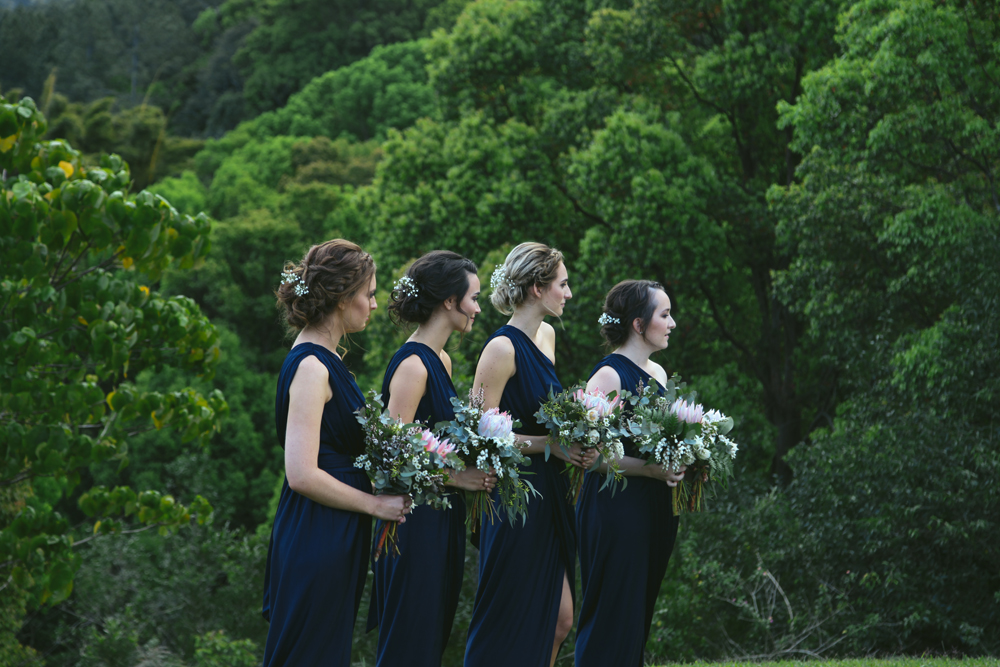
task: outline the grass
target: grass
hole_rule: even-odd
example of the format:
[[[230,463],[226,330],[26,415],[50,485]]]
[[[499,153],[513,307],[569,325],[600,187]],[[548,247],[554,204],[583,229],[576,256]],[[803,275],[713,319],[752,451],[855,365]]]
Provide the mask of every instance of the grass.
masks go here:
[[[736,662],[732,661],[707,663],[685,663],[689,665],[701,665],[715,667],[873,667],[1000,667],[1000,657],[972,658],[905,657],[904,657],[884,659],[867,658],[836,660],[789,660],[770,662]],[[677,667],[683,663],[667,663],[658,667]]]

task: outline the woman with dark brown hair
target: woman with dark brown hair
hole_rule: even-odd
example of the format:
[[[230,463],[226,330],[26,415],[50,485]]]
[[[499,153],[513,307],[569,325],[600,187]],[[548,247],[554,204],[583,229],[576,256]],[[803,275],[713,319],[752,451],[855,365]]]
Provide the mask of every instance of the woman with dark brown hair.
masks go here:
[[[684,468],[674,471],[639,459],[631,441],[625,440],[625,457],[619,461],[620,470],[629,477],[628,485],[612,494],[610,488],[601,489],[604,481],[601,472],[587,472],[577,508],[577,529],[583,593],[575,649],[576,667],[601,667],[612,664],[627,667],[641,667],[657,596],[677,534],[678,518],[672,512],[671,489],[683,479]],[[607,394],[624,390],[636,393],[656,379],[661,391],[668,378],[661,365],[651,360],[649,356],[666,348],[674,325],[669,298],[660,283],[643,280],[621,281],[608,292],[599,322],[608,348],[612,351],[594,367],[586,390],[598,389]]]
[[[373,496],[367,474],[354,466],[354,459],[365,451],[363,435],[354,413],[365,401],[362,393],[337,352],[343,336],[365,329],[371,311],[375,309],[375,265],[370,255],[354,243],[338,239],[311,247],[299,264],[286,264],[276,296],[289,328],[298,333],[279,374],[275,408],[277,434],[285,452],[286,475],[273,525],[266,568],[262,615],[270,622],[263,666],[349,665],[353,628],[365,582],[371,534],[371,517],[403,523],[410,508],[407,496]]]

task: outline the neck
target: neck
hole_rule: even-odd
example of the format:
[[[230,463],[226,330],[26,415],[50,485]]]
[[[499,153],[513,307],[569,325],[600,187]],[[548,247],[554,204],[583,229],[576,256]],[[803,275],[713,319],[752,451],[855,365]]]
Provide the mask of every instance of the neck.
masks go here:
[[[540,325],[547,313],[544,310],[538,303],[531,304],[523,304],[516,309],[508,322],[509,325],[519,329],[533,339],[536,335]]]
[[[407,341],[422,343],[430,348],[440,355],[451,334],[455,331],[447,317],[439,316],[435,313],[427,322],[420,324]]]
[[[613,352],[627,358],[641,368],[645,369],[652,351],[649,345],[639,336],[633,335],[628,338],[625,344]]]
[[[294,344],[296,345],[303,342],[307,342],[319,345],[328,349],[339,357],[338,349],[340,341],[343,337],[345,332],[342,323],[339,318],[332,317],[320,324],[312,324],[302,329],[296,338]]]

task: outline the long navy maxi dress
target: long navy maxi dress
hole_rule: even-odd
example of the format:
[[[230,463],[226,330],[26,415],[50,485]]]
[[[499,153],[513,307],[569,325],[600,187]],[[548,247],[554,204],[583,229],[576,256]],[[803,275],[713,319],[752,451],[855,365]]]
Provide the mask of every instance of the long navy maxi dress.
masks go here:
[[[350,665],[352,634],[364,587],[371,534],[371,518],[367,515],[334,508],[318,503],[290,489],[285,478],[272,530],[266,567],[262,614],[269,624],[263,667],[315,665],[346,667]],[[302,360],[313,355],[327,367],[333,397],[323,408],[318,457],[318,467],[346,485],[371,493],[371,485],[366,473],[354,466],[354,459],[364,452],[363,434],[353,412],[364,403],[363,395],[342,361],[328,349],[312,343],[300,343],[289,352],[279,373],[275,409],[278,440],[284,448],[289,402],[289,387]]]
[[[374,582],[367,630],[379,627],[376,666],[439,667],[456,612],[463,575],[465,551],[465,504],[461,493],[452,493],[450,497],[452,508],[438,511],[426,505],[416,507],[397,531],[398,555],[387,545],[378,561],[373,561]],[[432,427],[438,422],[454,419],[454,410],[449,398],[456,396],[454,385],[437,353],[422,343],[408,342],[399,349],[390,362],[383,380],[382,393],[384,404],[389,405],[391,380],[400,364],[411,355],[418,355],[427,370],[426,390],[416,410],[415,420]],[[382,521],[376,521],[375,534],[380,535]]]
[[[664,481],[642,477],[629,477],[626,488],[619,488],[613,496],[609,488],[599,491],[604,480],[602,474],[594,472],[586,475],[577,510],[577,529],[581,567],[582,599],[575,648],[575,664],[579,667],[603,667],[610,665],[641,667],[656,600],[676,538],[679,520],[672,512],[671,490]],[[590,376],[607,365],[617,372],[623,389],[636,393],[640,383],[648,385],[652,377],[623,355],[610,354],[596,365]],[[636,457],[637,453],[630,441],[625,441],[625,455]]]
[[[544,454],[532,454],[530,466],[523,468],[528,480],[542,496],[530,496],[526,524],[519,520],[512,525],[503,520],[491,521],[485,511],[481,517],[479,580],[470,627],[465,658],[465,667],[549,667],[561,598],[564,574],[568,577],[570,590],[574,591],[575,532],[572,507],[567,499],[568,476],[561,474],[565,463],[553,455],[546,463]],[[504,325],[490,337],[506,336],[515,348],[516,371],[506,384],[498,407],[522,423],[516,432],[528,435],[548,435],[547,429],[533,416],[551,390],[558,394],[562,389],[552,363],[526,334],[513,326]]]

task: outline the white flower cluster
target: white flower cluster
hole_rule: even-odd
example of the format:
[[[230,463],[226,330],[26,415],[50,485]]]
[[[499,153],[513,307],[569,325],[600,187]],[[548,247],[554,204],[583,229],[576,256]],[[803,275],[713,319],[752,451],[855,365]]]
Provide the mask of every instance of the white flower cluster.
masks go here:
[[[282,271],[282,284],[294,284],[294,291],[297,296],[302,296],[309,293],[309,289],[306,285],[302,277],[288,271]]]
[[[491,290],[496,291],[500,285],[506,284],[509,288],[515,286],[513,282],[507,275],[506,265],[503,264],[495,268],[491,276]]]
[[[602,313],[597,322],[602,325],[615,324],[620,324],[620,319],[616,317],[611,316],[607,313]]]
[[[416,298],[419,294],[419,289],[417,283],[408,276],[404,275],[395,282],[393,289],[401,294],[411,298]]]
[[[370,470],[372,463],[366,453],[357,457],[354,464],[357,468],[365,470]]]

